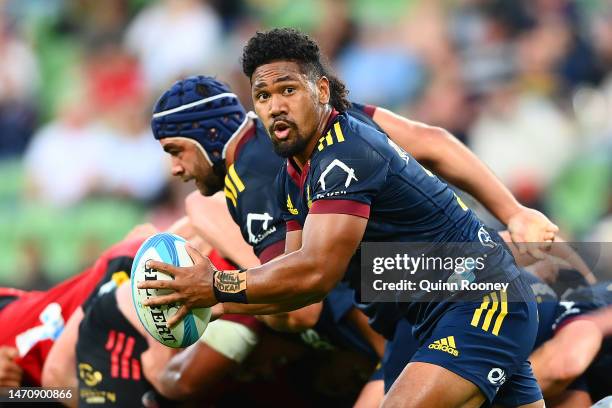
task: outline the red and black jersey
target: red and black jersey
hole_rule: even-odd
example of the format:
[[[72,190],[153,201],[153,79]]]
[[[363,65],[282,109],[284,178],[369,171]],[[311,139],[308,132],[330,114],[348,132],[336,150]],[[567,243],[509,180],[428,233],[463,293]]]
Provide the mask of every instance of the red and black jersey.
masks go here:
[[[66,322],[77,308],[82,305],[94,291],[100,290],[105,284],[114,285],[116,281],[129,278],[131,263],[125,262],[133,257],[143,240],[122,241],[102,254],[95,264],[81,273],[61,283],[46,291],[37,291],[25,292],[7,288],[0,289],[0,295],[16,297],[0,311],[0,345],[15,347],[19,350],[18,363],[24,371],[23,380],[24,385],[40,386],[43,365],[52,346],[63,330]]]
[[[142,395],[154,387],[145,379],[142,372],[141,355],[148,347],[147,341],[126,318],[120,310],[117,301],[115,288],[123,282],[116,285],[100,285],[97,291],[91,296],[85,309],[85,315],[79,327],[79,333],[76,351],[77,361],[77,371],[79,382],[79,406],[120,406],[131,407],[141,406]],[[234,321],[258,332],[264,325],[253,316],[241,315],[224,315],[222,319]],[[222,269],[231,269],[236,267],[213,250],[208,256],[216,267]],[[131,270],[132,257],[128,259],[129,265],[128,271]]]
[[[79,327],[79,334],[76,349],[77,373],[79,384],[79,406],[115,406],[136,407],[141,406],[142,395],[154,387],[143,377],[141,366],[141,355],[148,347],[147,341],[124,316],[117,305],[116,290],[112,290],[92,299],[91,303]]]

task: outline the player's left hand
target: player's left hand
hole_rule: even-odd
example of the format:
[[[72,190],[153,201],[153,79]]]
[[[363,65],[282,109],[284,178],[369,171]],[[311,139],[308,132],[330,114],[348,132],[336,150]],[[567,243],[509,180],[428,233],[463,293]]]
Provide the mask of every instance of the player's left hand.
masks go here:
[[[173,290],[171,294],[151,298],[144,302],[144,306],[156,306],[177,303],[182,304],[181,308],[168,321],[168,326],[173,327],[185,317],[190,309],[202,307],[211,307],[218,303],[215,297],[213,289],[213,275],[216,270],[211,261],[189,245],[186,245],[186,250],[194,262],[192,267],[180,267],[152,260],[148,262],[147,267],[163,272],[175,278],[171,280],[150,280],[138,282],[136,286],[140,289],[162,289]]]
[[[521,205],[521,209],[509,218],[507,226],[511,239],[517,246],[521,255],[526,253],[538,259],[544,259],[545,253],[550,247],[555,238],[555,234],[559,231],[558,227],[548,219],[545,215],[538,211]]]

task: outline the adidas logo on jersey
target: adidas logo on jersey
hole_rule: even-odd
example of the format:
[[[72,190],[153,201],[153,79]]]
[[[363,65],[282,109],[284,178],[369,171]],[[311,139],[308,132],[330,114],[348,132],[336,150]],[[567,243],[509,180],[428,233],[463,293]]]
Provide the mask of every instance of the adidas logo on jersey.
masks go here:
[[[448,337],[435,341],[428,346],[429,349],[439,350],[450,354],[456,357],[460,354],[456,347],[454,336],[448,336]]]

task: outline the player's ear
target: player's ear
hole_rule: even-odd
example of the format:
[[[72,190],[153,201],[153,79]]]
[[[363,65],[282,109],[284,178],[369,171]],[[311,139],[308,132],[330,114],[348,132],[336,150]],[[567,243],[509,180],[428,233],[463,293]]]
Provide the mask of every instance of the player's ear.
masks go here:
[[[321,76],[318,80],[317,82],[318,96],[319,103],[324,104],[328,104],[330,100],[330,84],[329,79],[325,76]]]

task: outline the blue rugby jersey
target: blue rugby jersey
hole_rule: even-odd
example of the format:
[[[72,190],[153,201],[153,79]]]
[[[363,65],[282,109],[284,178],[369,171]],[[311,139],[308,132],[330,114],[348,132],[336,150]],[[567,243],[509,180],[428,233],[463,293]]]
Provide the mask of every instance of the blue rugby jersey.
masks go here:
[[[274,181],[285,161],[274,153],[271,140],[261,121],[253,117],[254,125],[243,137],[236,148],[234,162],[228,169],[224,189],[227,205],[234,222],[240,227],[243,238],[252,248],[263,264],[283,253],[286,230],[285,222],[282,216],[282,209],[277,204],[277,194]],[[326,297],[320,320],[310,333],[316,332],[324,340],[335,346],[361,352],[371,358],[375,357],[375,352],[345,317],[353,305],[354,291],[341,283]],[[375,110],[374,106],[355,104],[348,112],[363,121],[368,120]]]
[[[578,316],[612,305],[612,281],[603,281],[591,286],[582,287],[572,291],[563,296],[559,304],[556,318],[553,329],[556,330],[565,323]]]
[[[476,282],[509,282],[520,275],[510,255],[502,245],[499,237],[491,238],[481,222],[450,188],[382,133],[367,124],[348,115],[334,112],[324,132],[305,167],[300,170],[290,159],[283,166],[277,178],[278,206],[284,206],[283,216],[289,230],[302,228],[308,213],[319,214],[332,213],[353,215],[369,219],[362,242],[425,242],[437,244],[482,242],[483,234],[487,236],[489,245],[482,245],[482,252],[499,259],[497,267],[485,268],[476,275]],[[428,303],[397,303],[397,308],[379,304],[364,305],[364,310],[370,317],[373,328],[388,327],[402,315],[408,317],[418,331],[421,324],[434,321],[450,298]],[[351,260],[345,277],[360,297],[360,255],[358,250]],[[450,278],[449,274],[434,277],[444,280]],[[388,309],[385,314],[380,309]]]
[[[234,222],[240,226],[242,235],[245,241],[253,247],[255,253],[263,263],[278,256],[284,252],[285,223],[282,219],[280,209],[276,204],[276,197],[273,182],[284,161],[274,153],[271,141],[261,122],[257,119],[253,119],[255,126],[243,136],[236,149],[234,163],[229,166],[224,189],[227,205]]]
[[[522,269],[521,274],[526,282],[530,287],[537,301],[538,313],[538,334],[534,346],[534,350],[544,342],[552,338],[554,332],[553,327],[559,312],[559,300],[553,289],[538,277]]]
[[[273,146],[269,136],[261,121],[254,117],[254,126],[243,137],[236,148],[234,162],[228,169],[228,173],[225,179],[224,191],[228,208],[235,223],[240,226],[242,235],[245,241],[252,246],[256,255],[264,263],[284,252],[285,222],[282,217],[282,209],[277,204],[277,194],[275,189],[274,180],[285,161],[273,152]],[[373,126],[377,126],[371,119],[376,107],[369,105],[354,103],[348,112],[352,116]]]

